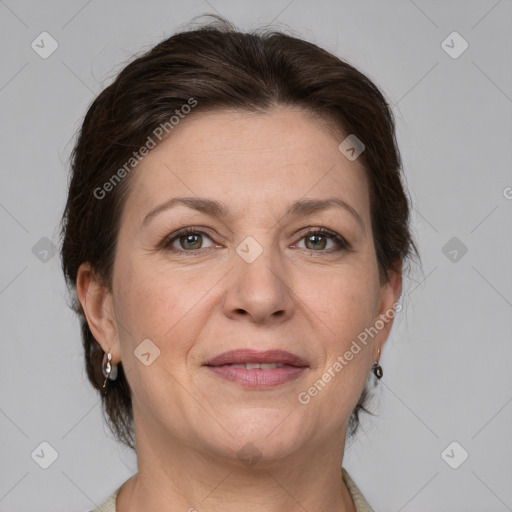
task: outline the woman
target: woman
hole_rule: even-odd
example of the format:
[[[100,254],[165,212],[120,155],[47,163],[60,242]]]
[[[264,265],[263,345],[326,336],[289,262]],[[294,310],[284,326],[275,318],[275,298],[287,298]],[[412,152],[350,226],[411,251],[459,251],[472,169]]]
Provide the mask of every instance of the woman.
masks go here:
[[[372,509],[342,464],[346,439],[354,435],[368,398],[368,384],[383,377],[379,358],[391,328],[401,291],[403,264],[415,249],[409,230],[409,204],[401,182],[401,166],[392,113],[378,88],[356,69],[313,44],[279,33],[242,33],[223,21],[176,34],[129,64],[90,106],[73,152],[70,188],[62,226],[62,267],[74,297],[74,310],[80,315],[88,378],[102,395],[106,416],[117,438],[137,451],[138,473],[113,492],[97,510],[118,512],[196,510],[368,511]]]

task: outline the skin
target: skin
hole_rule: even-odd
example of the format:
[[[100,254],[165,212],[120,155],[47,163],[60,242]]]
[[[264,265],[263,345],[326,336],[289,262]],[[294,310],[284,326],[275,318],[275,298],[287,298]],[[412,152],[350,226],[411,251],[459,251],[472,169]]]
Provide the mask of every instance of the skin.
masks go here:
[[[93,334],[105,351],[111,351],[114,363],[122,362],[132,392],[139,472],[122,487],[117,499],[117,512],[148,510],[269,511],[352,511],[356,510],[341,476],[347,422],[392,327],[391,319],[307,405],[298,402],[298,394],[313,385],[349,348],[358,335],[394,306],[401,292],[401,272],[391,273],[385,285],[380,281],[371,228],[368,184],[359,160],[349,161],[337,148],[345,136],[302,111],[282,107],[263,114],[229,111],[193,114],[186,119],[132,171],[130,192],[123,211],[114,266],[112,292],[101,286],[84,262],[77,277],[77,292]],[[299,378],[269,389],[248,389],[220,378],[203,366],[208,359],[235,348],[285,349],[305,359],[310,367]],[[181,205],[160,213],[141,229],[143,217],[155,206],[181,195],[223,201],[232,215],[221,220]],[[297,199],[341,198],[358,212],[361,222],[345,209],[336,207],[302,217],[285,217],[289,205]],[[248,235],[258,241],[264,252],[250,264],[236,253],[236,248]],[[134,348],[148,338],[160,349],[160,355],[147,367],[133,354]],[[303,229],[325,227],[344,237],[352,249],[337,249],[334,239],[312,239]],[[206,233],[203,237],[175,239],[166,250],[161,245],[165,238],[182,228],[193,226]],[[247,442],[261,458],[254,465],[244,463],[237,455]]]

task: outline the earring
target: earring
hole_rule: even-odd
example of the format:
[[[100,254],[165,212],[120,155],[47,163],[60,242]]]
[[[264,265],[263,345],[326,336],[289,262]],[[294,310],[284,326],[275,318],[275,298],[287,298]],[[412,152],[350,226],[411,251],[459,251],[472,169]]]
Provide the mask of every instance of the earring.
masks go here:
[[[108,379],[112,381],[117,380],[118,372],[117,365],[112,364],[112,356],[110,352],[106,352],[108,353],[104,353],[102,364],[102,372],[105,379],[104,383],[102,387],[104,390]]]
[[[372,369],[372,370],[375,375],[379,380],[382,378],[383,374],[383,370],[378,361],[375,361],[373,366]],[[380,357],[380,349],[378,349],[378,353]]]

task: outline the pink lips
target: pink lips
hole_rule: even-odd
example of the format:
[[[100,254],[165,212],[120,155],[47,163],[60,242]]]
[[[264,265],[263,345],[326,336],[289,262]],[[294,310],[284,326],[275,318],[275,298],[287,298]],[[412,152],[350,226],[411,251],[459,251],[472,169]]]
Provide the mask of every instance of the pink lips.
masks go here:
[[[232,382],[237,382],[245,387],[261,389],[276,386],[297,378],[308,368],[307,363],[298,356],[284,350],[275,350],[259,351],[244,349],[240,349],[223,353],[208,361],[204,365],[218,376]],[[259,364],[264,368],[245,368],[240,366],[246,364],[253,366]]]

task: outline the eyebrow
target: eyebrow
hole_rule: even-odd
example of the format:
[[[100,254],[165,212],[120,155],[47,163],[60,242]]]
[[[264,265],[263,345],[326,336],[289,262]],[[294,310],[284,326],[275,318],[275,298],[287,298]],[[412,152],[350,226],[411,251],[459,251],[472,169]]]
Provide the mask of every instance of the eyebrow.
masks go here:
[[[139,229],[141,229],[145,226],[155,217],[162,212],[170,209],[178,205],[182,205],[208,215],[222,219],[231,216],[225,205],[218,201],[204,198],[192,197],[176,197],[161,204],[152,209],[144,218]],[[349,204],[338,198],[319,199],[306,199],[294,201],[284,216],[306,216],[314,213],[321,212],[333,207],[339,207],[350,213],[357,220],[364,232],[365,228],[363,220],[359,213]]]

